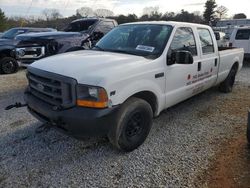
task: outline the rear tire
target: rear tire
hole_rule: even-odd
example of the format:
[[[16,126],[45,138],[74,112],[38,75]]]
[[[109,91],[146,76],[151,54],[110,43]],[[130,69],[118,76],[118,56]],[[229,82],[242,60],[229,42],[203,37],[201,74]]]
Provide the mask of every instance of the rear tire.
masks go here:
[[[111,130],[108,136],[110,141],[114,146],[120,150],[127,152],[130,152],[134,150],[140,146],[146,139],[150,131],[152,124],[153,113],[152,110],[151,106],[145,101],[141,99],[137,98],[131,98],[124,103],[118,113],[117,116],[116,126]]]
[[[232,92],[235,81],[236,73],[237,73],[237,69],[238,68],[234,67],[230,70],[229,74],[224,82],[221,83],[219,87],[219,90],[224,93],[228,93]]]
[[[5,74],[9,74],[17,72],[19,67],[17,62],[16,59],[15,59],[11,57],[4,57],[0,59],[0,73]]]

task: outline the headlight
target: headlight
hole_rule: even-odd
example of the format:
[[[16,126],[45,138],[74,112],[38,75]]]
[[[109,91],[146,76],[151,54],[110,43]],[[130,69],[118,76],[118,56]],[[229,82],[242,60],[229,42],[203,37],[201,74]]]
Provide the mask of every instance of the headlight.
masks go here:
[[[105,108],[109,106],[109,102],[108,97],[106,92],[104,88],[90,86],[82,85],[78,84],[80,85],[77,85],[77,105],[80,106],[84,107],[101,108]]]
[[[34,59],[38,59],[44,56],[45,54],[45,47],[24,47],[22,48],[16,48],[16,57],[19,59],[27,59],[31,58]]]

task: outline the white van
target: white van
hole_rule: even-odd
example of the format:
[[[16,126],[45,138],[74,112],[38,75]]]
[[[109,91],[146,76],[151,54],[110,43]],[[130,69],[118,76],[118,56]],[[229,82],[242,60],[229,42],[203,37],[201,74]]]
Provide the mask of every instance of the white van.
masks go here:
[[[239,28],[236,28],[234,29],[230,38],[230,44],[229,42],[230,47],[244,48],[245,54],[245,58],[250,58],[250,27],[243,27]]]

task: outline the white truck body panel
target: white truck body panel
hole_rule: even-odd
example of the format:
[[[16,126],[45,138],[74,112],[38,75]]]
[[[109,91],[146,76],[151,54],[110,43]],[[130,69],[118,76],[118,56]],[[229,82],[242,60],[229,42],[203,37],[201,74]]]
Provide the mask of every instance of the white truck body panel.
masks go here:
[[[250,54],[250,27],[237,27],[236,29],[235,27],[230,37],[230,42],[232,47],[241,48],[243,48],[245,53],[246,54]]]
[[[144,22],[135,24],[148,24],[173,25],[173,31],[161,56],[156,59],[149,59],[139,56],[108,52],[87,50],[67,53],[43,59],[34,63],[30,66],[46,71],[58,74],[76,79],[79,84],[83,84],[103,87],[109,93],[116,90],[116,95],[109,96],[113,106],[124,103],[130,97],[139,92],[148,91],[154,94],[157,99],[157,109],[154,115],[159,115],[161,111],[184,100],[224,81],[235,62],[239,66],[238,71],[242,67],[243,57],[243,49],[232,49],[219,52],[214,34],[211,28],[207,26],[195,24],[172,22]],[[194,63],[189,65],[179,64],[167,65],[167,54],[174,36],[177,29],[184,27],[192,28],[197,46],[197,56],[194,56]],[[209,30],[213,40],[214,53],[203,55],[200,38],[197,29],[201,28]],[[164,76],[156,79],[155,75],[159,73],[164,73]],[[201,70],[197,71],[198,64],[201,64]]]

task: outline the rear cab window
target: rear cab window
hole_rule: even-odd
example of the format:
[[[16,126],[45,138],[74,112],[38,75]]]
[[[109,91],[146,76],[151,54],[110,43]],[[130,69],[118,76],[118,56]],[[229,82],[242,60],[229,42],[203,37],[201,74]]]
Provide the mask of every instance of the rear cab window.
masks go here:
[[[202,54],[204,55],[211,54],[215,52],[214,45],[213,41],[212,36],[209,30],[205,28],[198,28],[198,34],[200,39],[202,50]]]
[[[250,29],[239,29],[236,34],[235,40],[249,40],[250,38]]]

